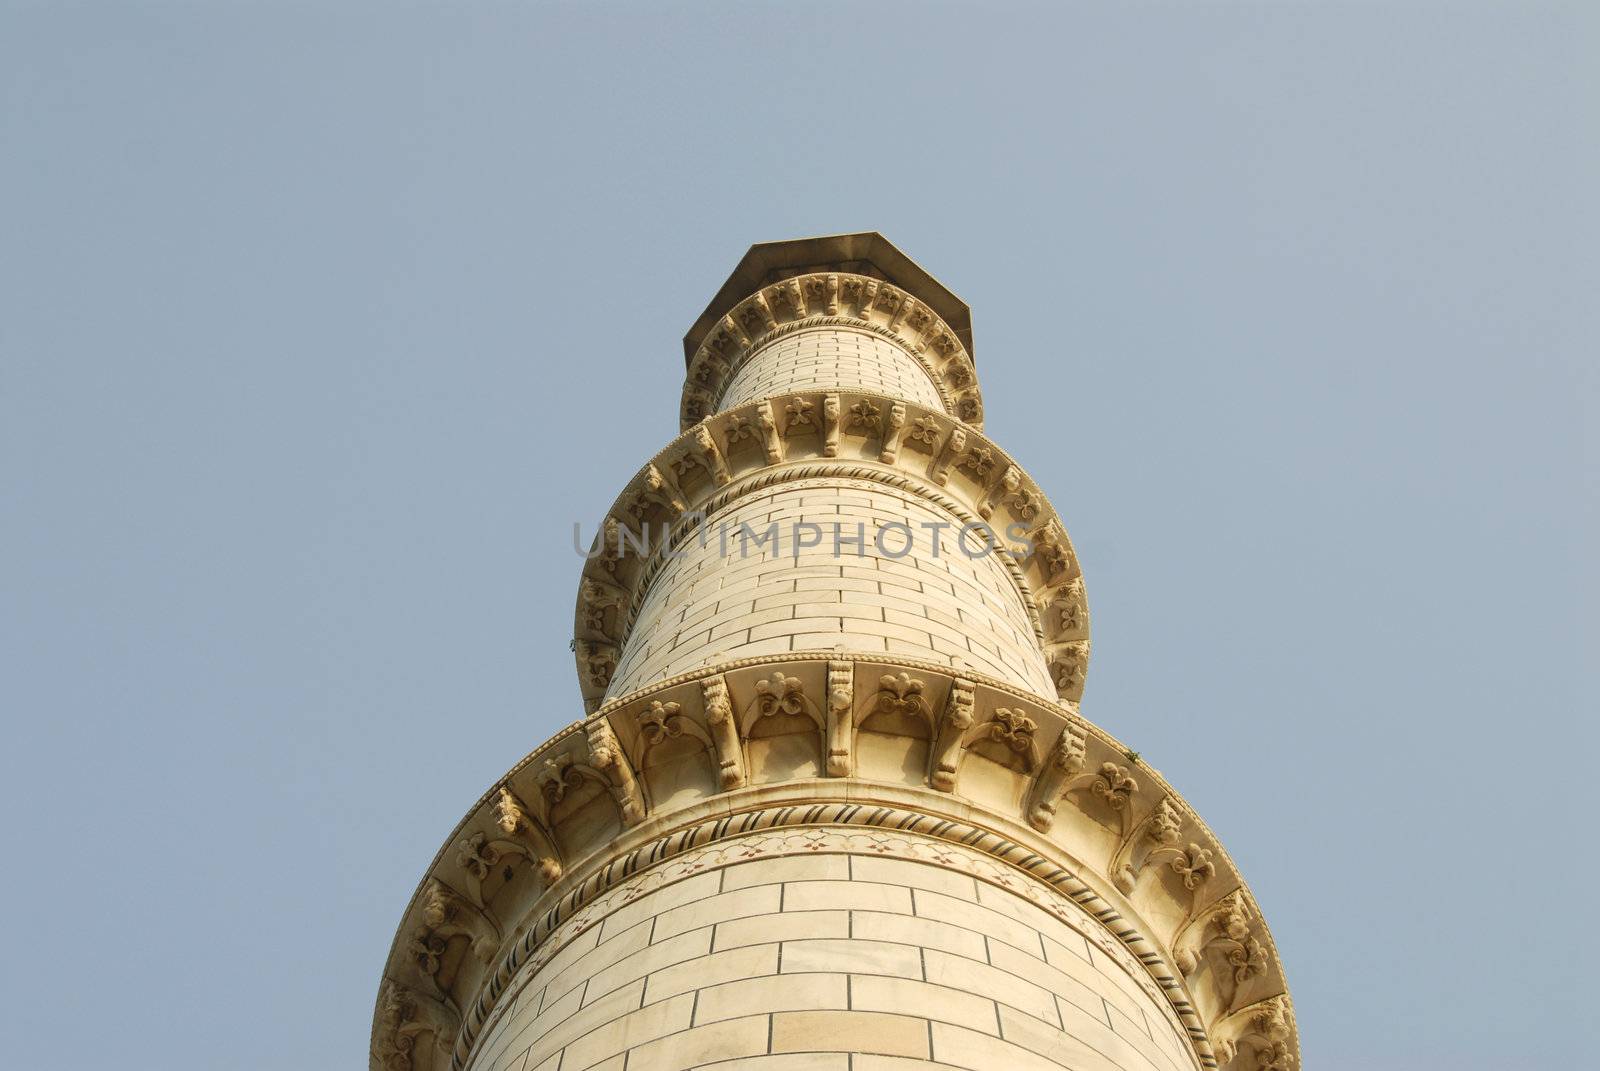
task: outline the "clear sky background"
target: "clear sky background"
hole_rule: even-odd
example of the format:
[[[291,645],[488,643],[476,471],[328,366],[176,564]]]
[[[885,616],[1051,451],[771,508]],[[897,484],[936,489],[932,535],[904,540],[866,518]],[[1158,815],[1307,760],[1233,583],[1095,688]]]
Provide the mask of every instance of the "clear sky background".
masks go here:
[[[19,1068],[337,1069],[362,1066],[378,975],[406,898],[457,819],[519,757],[582,712],[568,646],[578,568],[570,528],[591,527],[640,463],[675,434],[683,331],[752,241],[879,229],[972,304],[988,428],[1054,499],[1082,553],[1096,647],[1083,712],[1143,752],[1212,824],[1250,879],[1284,955],[1310,1069],[1491,1069],[1580,1066],[1593,1058],[1595,677],[1600,126],[1600,33],[1586,5],[1344,4],[949,6],[817,2],[752,5],[0,2],[0,668],[4,1063]]]

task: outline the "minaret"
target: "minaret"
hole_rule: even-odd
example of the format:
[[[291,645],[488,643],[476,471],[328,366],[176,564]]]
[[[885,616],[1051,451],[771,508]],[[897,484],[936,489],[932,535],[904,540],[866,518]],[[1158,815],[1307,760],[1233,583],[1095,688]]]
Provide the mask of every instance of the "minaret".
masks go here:
[[[407,909],[382,976],[370,1066],[391,1071],[912,1071],[919,1068],[1291,1071],[1299,1066],[1297,1032],[1282,970],[1256,903],[1217,838],[1149,764],[1079,713],[1090,644],[1083,578],[1061,520],[1025,470],[984,433],[968,307],[877,233],[755,245],[688,332],[680,434],[632,478],[603,522],[579,586],[574,649],[586,716],[534,749],[470,810],[432,864]]]

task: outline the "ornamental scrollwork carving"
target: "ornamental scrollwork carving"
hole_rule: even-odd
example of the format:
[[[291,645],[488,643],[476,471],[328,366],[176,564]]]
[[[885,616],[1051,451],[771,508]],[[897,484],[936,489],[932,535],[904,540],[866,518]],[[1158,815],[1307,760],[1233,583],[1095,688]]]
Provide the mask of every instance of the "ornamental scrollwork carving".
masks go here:
[[[956,463],[956,468],[968,472],[977,482],[985,481],[991,474],[996,464],[994,452],[986,446],[976,446],[965,451]]]
[[[708,352],[708,357],[690,369],[686,381],[705,391],[709,398],[709,389],[716,385],[729,370],[727,364],[719,359],[715,353]]]
[[[648,707],[636,711],[635,720],[640,742],[637,763],[642,766],[649,749],[687,734],[698,737],[703,735],[694,724],[685,717],[680,703],[652,700]],[[703,740],[709,747],[711,743],[708,737]]]
[[[375,1027],[374,1056],[382,1071],[415,1071],[419,1040],[429,1038],[433,1049],[432,1066],[446,1066],[454,1039],[460,1028],[459,1013],[443,1000],[425,995],[386,979],[380,992]]]
[[[1167,865],[1188,895],[1183,922],[1191,916],[1205,885],[1217,872],[1213,851],[1191,840],[1184,846],[1184,815],[1175,798],[1169,795],[1164,797],[1142,822],[1134,834],[1124,839],[1114,856],[1109,869],[1114,882],[1123,894],[1132,894],[1141,876],[1152,866]]]
[[[883,464],[894,464],[897,458],[900,441],[907,415],[906,405],[894,402],[890,407],[883,434],[879,459]]]
[[[1090,648],[1089,640],[1079,640],[1056,645],[1048,651],[1047,664],[1059,697],[1070,700],[1080,698],[1085,684]]]
[[[724,486],[732,480],[729,469],[709,430],[703,426],[697,426],[690,435],[682,451],[672,465],[673,471],[680,477],[686,477],[700,469],[708,474],[717,486]]]
[[[1088,616],[1082,577],[1077,577],[1057,589],[1049,605],[1048,613],[1054,617],[1054,625],[1062,633],[1076,634],[1085,631],[1088,626]],[[1076,672],[1067,676],[1081,686],[1083,674],[1081,668]],[[1080,662],[1086,661],[1086,650],[1082,656],[1076,656]]]
[[[1039,769],[1040,761],[1034,737],[1038,724],[1021,709],[1007,708],[995,708],[988,719],[968,730],[962,741],[962,750],[971,750],[974,745],[986,742],[994,743],[1004,753],[1009,753],[1019,760],[1025,772],[1032,774]]]
[[[1138,791],[1138,782],[1130,775],[1129,768],[1110,762],[1105,762],[1088,786],[1092,794],[1107,804],[1112,810],[1126,813],[1128,803],[1132,795]]]
[[[780,716],[802,716],[812,721],[820,734],[826,736],[827,728],[811,700],[805,696],[801,678],[787,676],[780,669],[755,683],[755,698],[748,704],[741,726],[741,734],[747,738],[757,723],[764,719]]]
[[[931,757],[930,784],[934,789],[945,792],[954,792],[965,736],[974,724],[974,683],[957,677],[953,682],[943,711],[938,733]]]
[[[589,721],[585,727],[592,768],[597,770],[616,803],[624,827],[636,826],[644,817],[642,797],[637,780],[608,721],[602,718]]]
[[[1241,890],[1236,889],[1178,931],[1173,940],[1174,961],[1185,978],[1192,982],[1203,968],[1209,966],[1222,1001],[1221,1018],[1230,1015],[1244,1003],[1243,998],[1251,982],[1265,975],[1271,966],[1271,954],[1256,933],[1257,920]]]
[[[851,713],[853,698],[853,661],[835,660],[827,664],[827,745],[826,770],[829,776],[840,777],[849,776],[854,770],[853,744],[854,734]]]
[[[1139,789],[1139,783],[1132,775],[1128,767],[1107,761],[1102,763],[1094,772],[1084,775],[1068,788],[1068,792],[1083,792],[1096,801],[1114,817],[1124,836],[1132,830],[1132,808],[1129,803]]]
[[[616,644],[581,639],[576,641],[574,648],[585,683],[591,688],[602,692],[608,687],[617,667],[619,654]]]
[[[413,927],[409,946],[411,954],[420,972],[429,978],[441,996],[448,999],[449,990],[439,976],[450,942],[457,937],[466,939],[469,952],[483,964],[492,963],[500,943],[499,927],[484,911],[434,877],[424,883],[418,908],[418,924]]]
[[[746,783],[741,741],[725,679],[721,675],[701,680],[704,710],[719,767],[719,784],[725,790],[740,787]]]
[[[937,730],[926,696],[926,682],[904,671],[897,674],[880,675],[878,687],[870,700],[856,715],[856,725],[860,725],[873,714],[904,715],[923,721],[927,726],[931,737]]]
[[[607,614],[619,614],[626,611],[631,598],[625,590],[618,586],[599,579],[586,577],[580,583],[580,610],[582,617],[582,627],[605,636],[620,634],[620,622],[613,621],[617,627],[607,627]]]
[[[1053,826],[1060,800],[1082,773],[1086,759],[1086,732],[1083,727],[1070,721],[1062,730],[1050,754],[1049,759],[1035,783],[1028,816],[1030,824],[1041,832],[1049,832]]]
[[[937,455],[929,470],[929,479],[935,484],[941,487],[947,485],[949,470],[952,462],[965,451],[968,438],[966,430],[962,428],[956,428],[952,432]]]
[[[565,801],[569,791],[582,785],[584,767],[576,762],[572,754],[568,752],[559,752],[545,757],[537,775],[542,825],[552,826],[552,813],[557,806]]]
[[[508,785],[502,784],[497,790],[491,812],[494,823],[502,836],[492,837],[479,830],[459,841],[457,860],[467,875],[467,894],[476,906],[486,907],[481,889],[495,868],[505,866],[509,869],[515,859],[533,860],[547,888],[558,880],[563,872],[560,854],[549,831],[530,815]]]
[[[743,444],[760,442],[760,429],[753,415],[733,413],[729,418],[725,431],[725,440],[728,454],[731,454]]]
[[[1051,521],[1035,530],[1032,536],[1032,549],[1035,558],[1039,563],[1046,585],[1054,585],[1077,575],[1078,565],[1070,544],[1058,523]]]
[[[535,777],[539,790],[540,823],[548,828],[557,828],[558,808],[567,802],[570,794],[587,782],[592,783],[613,800],[623,828],[638,824],[644,817],[643,803],[637,780],[608,722],[603,718],[586,721],[582,738],[587,754],[581,758],[571,750],[563,750],[546,756]]]
[[[615,580],[622,556],[622,537],[623,527],[616,517],[608,515],[602,523],[597,538],[598,546],[593,552],[594,559],[598,561],[601,569],[609,576]]]
[[[653,463],[646,466],[640,480],[638,489],[629,500],[627,510],[637,523],[643,523],[653,506],[662,510],[669,519],[674,519],[684,513],[687,508],[676,489]]]
[[[694,386],[686,386],[682,404],[682,423],[684,427],[691,426],[704,420],[711,412],[714,400],[710,393]]]
[[[635,731],[633,752],[629,757],[633,768],[641,776],[643,793],[647,804],[653,806],[655,801],[651,799],[651,784],[646,774],[649,769],[651,753],[657,748],[675,741],[693,740],[701,749],[703,754],[714,760],[716,756],[716,745],[711,735],[683,710],[682,703],[653,699],[645,706],[634,710],[633,717]]]
[[[1220,1066],[1232,1071],[1298,1071],[1299,1061],[1292,1043],[1292,1019],[1287,996],[1280,995],[1251,1005],[1227,1017],[1212,1027],[1212,1043]]]

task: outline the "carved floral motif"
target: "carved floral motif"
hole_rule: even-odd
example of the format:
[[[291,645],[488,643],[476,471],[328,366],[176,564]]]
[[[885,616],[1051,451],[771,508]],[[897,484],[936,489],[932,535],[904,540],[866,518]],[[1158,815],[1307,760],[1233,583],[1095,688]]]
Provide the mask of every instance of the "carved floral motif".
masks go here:
[[[375,1036],[374,1056],[382,1071],[414,1071],[418,1040],[425,1036],[431,1038],[435,1053],[434,1064],[448,1059],[451,1041],[459,1029],[459,1016],[442,1000],[420,994],[386,979],[379,996]]]
[[[814,403],[802,397],[797,396],[792,398],[786,403],[784,408],[786,419],[784,435],[792,435],[799,431],[813,431],[817,428],[813,415]]]
[[[1107,761],[1100,768],[1098,773],[1089,785],[1090,792],[1115,811],[1120,811],[1126,807],[1130,798],[1138,789],[1138,783],[1130,774],[1128,768]]]
[[[957,463],[957,468],[971,473],[975,479],[981,480],[986,479],[994,468],[996,463],[994,452],[986,447],[975,447],[966,451]]]
[[[847,424],[847,430],[856,430],[865,429],[874,430],[878,428],[881,415],[881,410],[878,405],[870,401],[863,400],[852,404],[849,411],[850,415]]]
[[[903,714],[926,717],[928,713],[928,706],[924,696],[925,682],[903,671],[898,674],[888,674],[880,677],[878,689],[874,696],[870,710],[874,713]]]
[[[756,709],[760,716],[769,717],[777,714],[798,715],[806,712],[801,679],[794,677],[786,677],[781,671],[768,678],[756,682]]]
[[[1080,694],[1085,681],[1089,652],[1089,641],[1075,641],[1058,645],[1050,652],[1049,663],[1052,680],[1062,698],[1075,698]]]
[[[670,738],[681,736],[684,731],[681,724],[682,714],[681,705],[675,702],[662,703],[658,700],[653,700],[647,709],[639,711],[635,717],[642,737],[647,744],[659,744]]]
[[[1172,870],[1180,876],[1186,889],[1193,891],[1216,873],[1216,867],[1212,861],[1213,851],[1190,842],[1186,852],[1171,861]]]
[[[907,438],[911,441],[927,447],[933,447],[939,440],[943,431],[941,426],[936,419],[930,416],[925,415],[917,417],[907,434]]]
[[[731,452],[739,443],[759,441],[760,430],[752,416],[743,414],[734,414],[731,418],[724,437]]]
[[[1014,752],[1027,753],[1032,747],[1034,733],[1037,727],[1035,722],[1022,711],[1003,708],[995,709],[989,728],[989,737],[1003,744]]]

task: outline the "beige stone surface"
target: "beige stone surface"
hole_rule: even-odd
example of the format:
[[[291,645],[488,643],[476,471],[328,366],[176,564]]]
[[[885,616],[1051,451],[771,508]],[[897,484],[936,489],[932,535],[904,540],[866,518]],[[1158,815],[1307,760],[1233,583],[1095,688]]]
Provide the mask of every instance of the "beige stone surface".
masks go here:
[[[927,370],[898,343],[883,336],[841,325],[794,332],[775,339],[748,358],[732,376],[715,404],[717,409],[728,409],[752,401],[810,390],[853,388],[900,398],[939,408],[943,403]]]
[[[956,544],[962,521],[913,493],[866,482],[837,480],[822,484],[786,484],[746,495],[706,521],[711,533],[729,532],[730,550],[714,533],[703,547],[692,539],[652,582],[617,666],[608,694],[620,696],[659,678],[730,659],[803,650],[897,652],[972,669],[1046,695],[1055,691],[1046,662],[1015,584],[999,556],[967,557]],[[820,527],[820,546],[796,548],[790,534],[807,524]],[[742,537],[743,525],[758,536],[777,524],[778,546]],[[912,537],[909,554],[900,555],[907,529]],[[838,524],[842,550],[835,552],[833,526]],[[864,546],[848,543],[865,532]],[[802,542],[814,534],[802,527]],[[934,532],[942,533],[935,551]]]
[[[983,931],[993,920],[1033,916],[1059,934],[1073,927],[1012,894],[986,884],[992,907],[954,923],[918,913],[943,901],[942,894],[913,896],[913,886],[966,887],[974,880],[960,869],[863,853],[776,856],[705,871],[615,904],[629,924],[576,960],[555,956],[514,983],[524,993],[559,991],[586,962],[602,963],[583,1002],[519,1000],[485,1034],[470,1065],[476,1071],[504,1071],[563,1051],[560,1067],[582,1067],[627,1052],[629,1067],[701,1066],[690,1061],[789,1053],[880,1054],[975,1068],[982,1055],[1023,1050],[1029,1059],[1072,1053],[1072,1060],[1047,1066],[1162,1071],[1198,1066],[1169,1012],[1127,977],[1138,965],[1106,958],[1099,969],[1080,958],[1081,977],[1070,977],[1044,960],[1044,936],[1008,933],[1032,955]],[[685,916],[684,889],[704,894],[691,908],[709,911],[702,928],[658,936],[641,949],[625,944],[633,934]],[[719,922],[714,913],[758,891],[774,895],[780,910]],[[786,922],[791,914],[809,925],[845,923],[843,936],[800,938]],[[723,926],[744,926],[743,945],[710,952],[709,936]],[[1129,1016],[1114,1018],[1108,1008],[1128,1006],[1127,987],[1141,993]],[[609,917],[588,920],[586,932],[605,927]],[[1077,914],[1078,927],[1098,925],[1086,914]],[[719,857],[740,858],[738,841]],[[609,945],[625,945],[627,955],[609,954]]]

